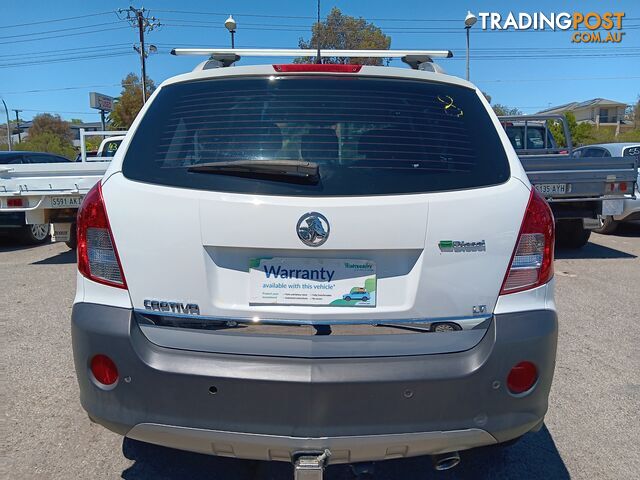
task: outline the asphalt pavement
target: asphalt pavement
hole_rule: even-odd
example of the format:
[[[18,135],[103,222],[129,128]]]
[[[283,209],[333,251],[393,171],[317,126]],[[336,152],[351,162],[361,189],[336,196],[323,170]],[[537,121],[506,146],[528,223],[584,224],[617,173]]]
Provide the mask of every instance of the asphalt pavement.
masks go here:
[[[449,472],[434,472],[429,458],[414,458],[377,463],[375,480],[463,479],[636,479],[640,470],[640,239],[640,227],[629,226],[612,236],[593,235],[590,244],[578,251],[557,251],[556,272],[560,332],[556,370],[545,427],[538,433],[526,435],[520,442],[506,449],[487,448],[462,453],[462,465]],[[25,247],[0,239],[0,325],[4,331],[0,345],[0,402],[3,408],[0,423],[0,478],[31,479],[209,479],[213,480],[292,479],[292,466],[282,463],[251,462],[189,453],[126,440],[90,422],[80,406],[71,350],[70,316],[75,287],[75,255],[63,243]],[[324,478],[336,480],[352,478],[347,466],[329,466]]]

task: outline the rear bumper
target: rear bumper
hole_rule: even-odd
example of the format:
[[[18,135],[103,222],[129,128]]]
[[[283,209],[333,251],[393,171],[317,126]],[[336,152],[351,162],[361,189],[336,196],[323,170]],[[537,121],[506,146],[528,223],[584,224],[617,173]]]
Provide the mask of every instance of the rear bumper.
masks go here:
[[[629,199],[624,201],[624,209],[622,215],[612,217],[617,221],[630,222],[635,222],[640,220],[640,197],[635,199]]]
[[[92,419],[121,434],[147,442],[204,453],[254,459],[289,460],[294,452],[332,450],[331,463],[377,460],[461,450],[513,439],[540,425],[544,417],[554,369],[557,334],[556,312],[545,310],[495,316],[484,336],[473,348],[455,353],[368,358],[297,358],[208,353],[161,347],[148,341],[133,318],[131,310],[81,303],[74,305],[72,320],[73,348],[82,404]],[[526,359],[538,366],[539,378],[533,390],[522,397],[508,393],[504,382],[512,365]],[[98,388],[89,377],[88,366],[91,357],[99,352],[111,356],[118,366],[120,379],[113,389]]]
[[[26,226],[25,216],[25,212],[0,212],[0,230],[13,230],[21,228]]]

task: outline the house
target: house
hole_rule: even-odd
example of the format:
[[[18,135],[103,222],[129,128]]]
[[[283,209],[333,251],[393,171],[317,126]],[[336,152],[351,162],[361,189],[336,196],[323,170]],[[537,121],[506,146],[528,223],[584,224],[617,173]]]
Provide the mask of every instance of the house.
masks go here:
[[[538,112],[540,114],[563,114],[567,112],[572,112],[575,118],[578,123],[590,123],[597,126],[614,126],[625,123],[625,111],[627,107],[626,103],[600,98],[596,98],[581,102],[573,102],[549,108]]]
[[[101,131],[103,130],[101,122],[87,122],[83,123],[72,123],[70,126],[74,136],[73,139],[73,143],[75,147],[80,147],[80,129],[83,129],[88,132],[93,131]]]

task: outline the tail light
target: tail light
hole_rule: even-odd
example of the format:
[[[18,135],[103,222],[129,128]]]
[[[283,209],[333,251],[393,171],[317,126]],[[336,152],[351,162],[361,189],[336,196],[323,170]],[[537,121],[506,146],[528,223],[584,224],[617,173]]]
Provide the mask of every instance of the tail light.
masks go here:
[[[19,208],[24,206],[24,202],[22,198],[9,198],[7,201],[7,207],[12,208]]]
[[[547,283],[553,276],[554,243],[555,239],[554,222],[553,215],[545,199],[533,188],[531,194],[514,252],[501,289],[501,294],[510,294],[534,288]]]
[[[612,183],[607,183],[606,186],[606,192],[609,193],[623,193],[627,191],[628,187],[628,186],[626,182],[616,182]]]
[[[78,268],[81,274],[93,281],[107,285],[127,289],[126,283],[104,205],[100,181],[89,192],[85,198],[78,212],[77,223],[77,242]]]

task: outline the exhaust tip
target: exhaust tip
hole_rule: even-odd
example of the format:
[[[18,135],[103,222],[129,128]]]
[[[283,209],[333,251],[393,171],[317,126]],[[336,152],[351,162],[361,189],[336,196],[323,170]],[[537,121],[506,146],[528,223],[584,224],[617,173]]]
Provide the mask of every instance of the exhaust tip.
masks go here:
[[[448,452],[450,453],[441,454],[432,456],[433,463],[435,471],[443,471],[451,469],[457,466],[460,462],[460,456],[458,452]]]

